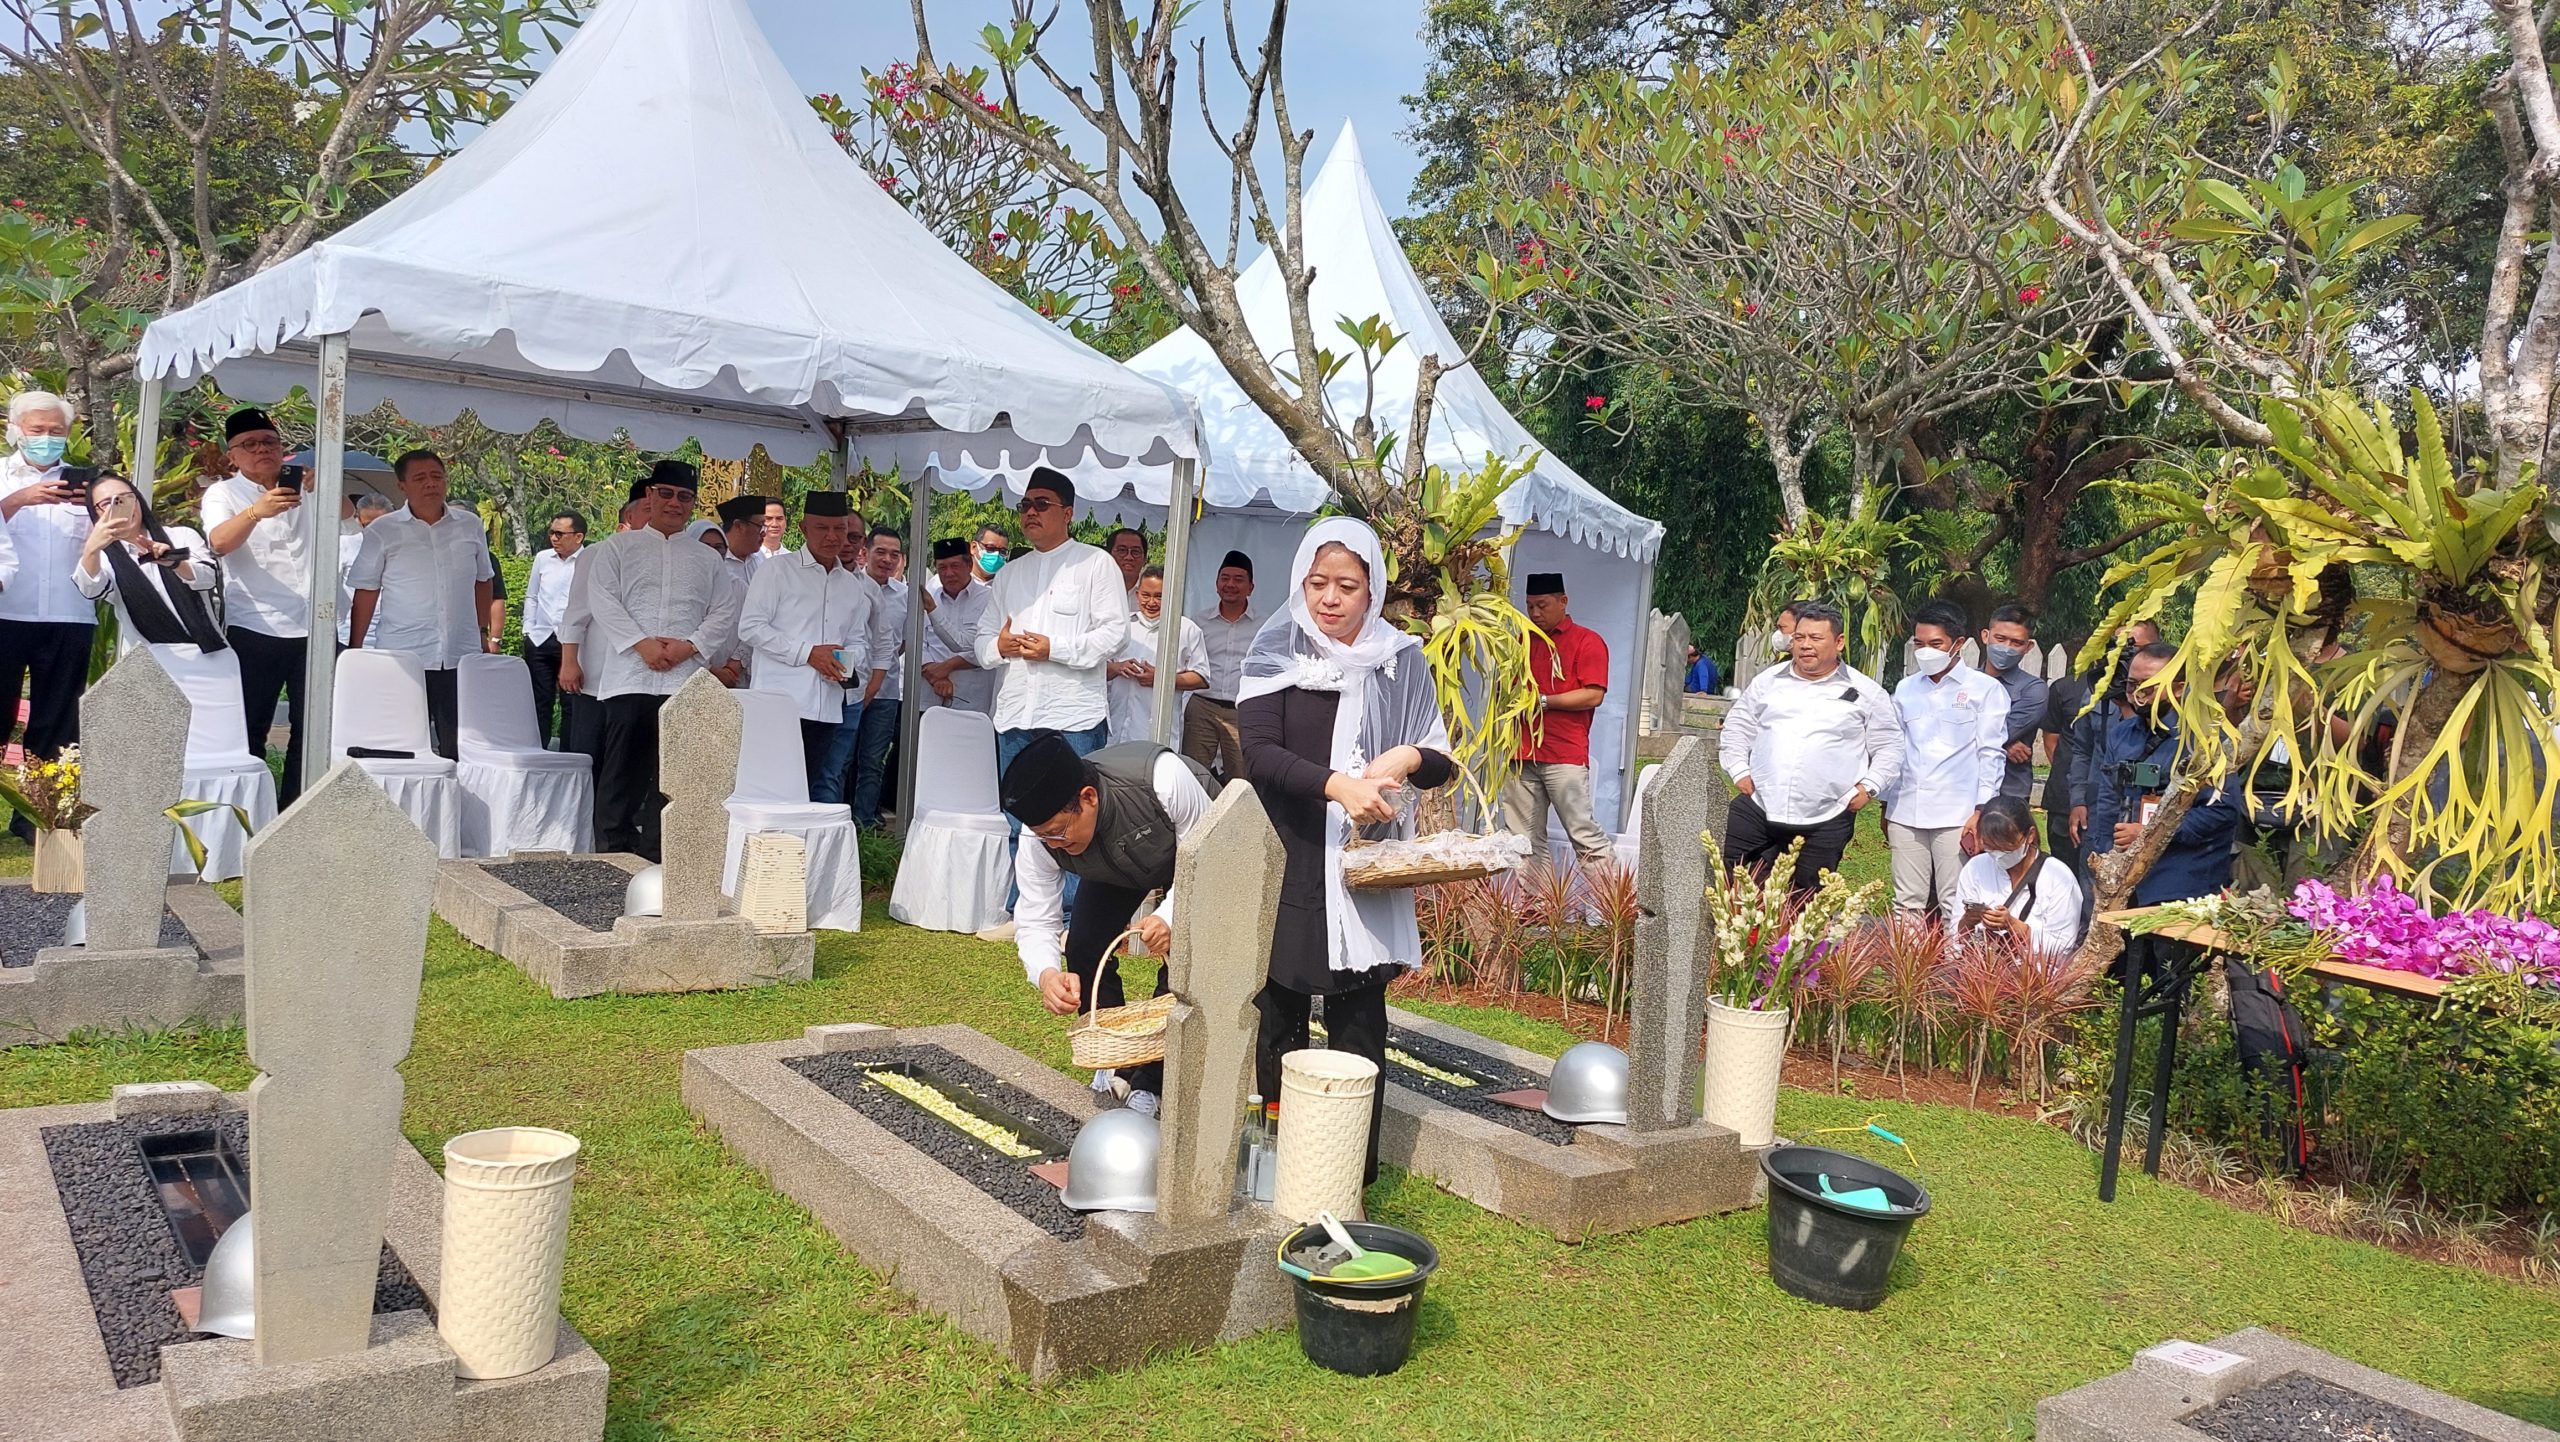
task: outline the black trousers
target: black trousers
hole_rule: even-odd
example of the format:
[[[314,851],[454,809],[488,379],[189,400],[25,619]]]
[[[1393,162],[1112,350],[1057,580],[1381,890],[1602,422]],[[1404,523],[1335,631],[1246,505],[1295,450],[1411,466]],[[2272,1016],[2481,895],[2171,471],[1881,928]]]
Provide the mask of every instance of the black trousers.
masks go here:
[[[1117,964],[1100,980],[1098,994],[1096,976],[1109,943],[1129,927],[1145,894],[1083,878],[1074,891],[1064,948],[1065,968],[1079,980],[1086,1008],[1124,1005],[1127,996]],[[1116,1069],[1119,1077],[1127,1081],[1132,1091],[1163,1092],[1163,1065],[1160,1061]],[[1169,988],[1169,978],[1160,967],[1154,995],[1163,995]]]
[[[89,623],[0,621],[0,696],[8,703],[8,713],[0,716],[0,743],[4,743],[15,727],[15,704],[24,690],[28,705],[28,716],[21,742],[29,756],[49,760],[78,739],[78,704],[86,686],[95,626]]]
[[[234,626],[225,633],[240,662],[248,749],[251,756],[263,759],[280,694],[289,697],[295,720],[291,730],[284,773],[278,787],[278,808],[290,807],[299,794],[304,763],[303,691],[307,644],[306,638],[280,638]]]
[[[554,735],[563,733],[561,720],[555,717],[555,708],[561,699],[558,683],[560,663],[560,645],[556,635],[538,644],[524,641],[521,650],[530,674],[538,735],[547,743]]]
[[[1379,1067],[1379,1093],[1372,1106],[1363,1184],[1376,1181],[1383,1092],[1389,1081],[1385,1051],[1388,1029],[1385,981],[1374,985],[1323,996],[1328,1048],[1367,1058]],[[1257,1053],[1257,1087],[1267,1103],[1280,1099],[1282,1056],[1308,1047],[1311,995],[1268,983],[1255,1000],[1260,1019]],[[1284,1106],[1280,1125],[1288,1125]]]
[[[432,745],[437,755],[449,760],[458,759],[458,710],[457,669],[426,669],[424,674]]]
[[[803,717],[800,722],[804,756],[804,775],[809,779],[814,796],[814,784],[822,769],[826,755],[840,726],[841,722],[815,721]]]
[[[2048,810],[2046,814],[2046,850],[2069,866],[2082,888],[2084,928],[2088,916],[2094,907],[2094,888],[2090,885],[2085,848],[2071,838],[2069,814],[2067,810],[2057,811]]]
[[[1801,826],[1780,824],[1770,820],[1754,795],[1736,796],[1729,807],[1726,847],[1730,859],[1759,868],[1772,862],[1800,837],[1805,842],[1790,881],[1791,890],[1805,891],[1817,887],[1822,870],[1837,870],[1854,832],[1855,812],[1845,810],[1827,821]]]
[[[563,692],[560,696],[560,733],[562,750],[582,754],[600,763],[603,749],[604,705],[594,697],[579,693]]]
[[[652,862],[660,862],[660,815],[665,800],[658,788],[659,743],[658,716],[667,698],[660,695],[627,695],[602,700],[602,753],[595,770],[594,838],[600,851],[636,854]]]

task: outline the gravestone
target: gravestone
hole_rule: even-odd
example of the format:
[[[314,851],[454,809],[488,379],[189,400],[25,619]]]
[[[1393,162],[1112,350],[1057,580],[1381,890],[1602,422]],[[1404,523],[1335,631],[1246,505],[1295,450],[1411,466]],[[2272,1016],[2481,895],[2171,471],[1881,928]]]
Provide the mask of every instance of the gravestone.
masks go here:
[[[427,924],[437,873],[437,848],[354,763],[342,762],[248,845],[245,884],[247,1049],[261,1072],[249,1090],[251,1188],[257,1227],[255,1255],[255,1357],[261,1365],[313,1360],[366,1349],[396,1157],[404,1086],[398,1067],[410,1048],[419,995]]]
[[[1693,639],[1684,615],[1676,613],[1665,615],[1657,613],[1654,629],[1657,644],[1656,709],[1654,728],[1657,732],[1676,733],[1684,728],[1686,705],[1687,653]]]
[[[667,796],[661,819],[661,851],[664,867],[663,917],[671,922],[716,919],[728,911],[722,885],[728,827],[727,799],[734,792],[742,748],[743,708],[738,699],[707,671],[697,671],[660,710],[660,790]]]
[[[1636,872],[1638,902],[1630,1008],[1628,1128],[1637,1132],[1677,1129],[1697,1119],[1701,1084],[1699,1046],[1715,947],[1704,896],[1712,878],[1701,834],[1713,832],[1721,846],[1726,828],[1726,787],[1704,738],[1682,737],[1651,782],[1644,806]]]
[[[83,737],[80,798],[96,810],[81,827],[87,943],[91,954],[158,949],[175,831],[165,811],[182,799],[191,706],[147,648],[138,647],[121,657],[86,693],[79,704]]]
[[[1158,1180],[1158,1217],[1169,1229],[1226,1216],[1233,1195],[1239,1130],[1254,1063],[1258,1021],[1253,1001],[1266,982],[1283,866],[1282,845],[1252,789],[1241,781],[1230,781],[1199,826],[1179,844],[1174,883],[1177,908],[1172,950],[1167,962],[1171,990],[1182,1002],[1168,1021]]]

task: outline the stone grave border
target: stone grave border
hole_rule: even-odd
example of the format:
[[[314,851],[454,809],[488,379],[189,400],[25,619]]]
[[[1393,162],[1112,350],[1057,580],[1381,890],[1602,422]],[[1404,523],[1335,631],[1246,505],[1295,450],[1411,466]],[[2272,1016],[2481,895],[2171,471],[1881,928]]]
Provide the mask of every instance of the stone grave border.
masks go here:
[[[237,1025],[245,1011],[244,932],[242,918],[209,886],[190,881],[166,885],[166,904],[190,933],[194,947],[114,952],[81,947],[45,947],[30,966],[0,969],[0,1048],[60,1042],[79,1029],[164,1029],[192,1022],[216,1026]],[[26,878],[5,878],[0,885],[26,887]]]
[[[1294,1314],[1289,1280],[1271,1259],[1288,1225],[1264,1207],[1242,1208],[1176,1235],[1156,1214],[1088,1213],[1084,1238],[1063,1243],[784,1064],[787,1060],[832,1052],[939,1046],[1085,1124],[1101,1113],[1091,1089],[966,1026],[951,1024],[901,1029],[845,1024],[809,1027],[801,1040],[692,1050],[684,1058],[682,1092],[687,1109],[892,1285],[1006,1354],[1036,1382],[1071,1373],[1136,1366],[1153,1354],[1233,1340],[1288,1323]]]
[[[0,1415],[53,1442],[226,1442],[236,1439],[363,1437],[395,1442],[505,1438],[510,1442],[590,1442],[602,1432],[608,1367],[591,1345],[564,1319],[552,1361],[529,1375],[490,1381],[457,1380],[454,1357],[425,1316],[413,1311],[377,1316],[366,1349],[311,1362],[257,1366],[250,1340],[212,1338],[164,1347],[161,1382],[117,1390],[40,1138],[44,1127],[198,1110],[243,1110],[248,1100],[196,1082],[117,1088],[117,1100],[0,1111],[0,1217],[0,1275],[10,1279],[10,1306],[0,1308],[0,1353],[13,1361],[0,1371]],[[416,1148],[403,1141],[394,1154],[385,1238],[432,1303],[442,1296],[442,1181]]]
[[[636,874],[648,864],[634,855],[519,852],[504,858],[451,860],[439,863],[434,910],[468,941],[502,957],[561,1000],[597,995],[724,990],[810,980],[814,972],[814,937],[811,933],[765,934],[737,914],[706,919],[620,918],[611,931],[594,931],[491,874],[490,864],[597,860]]]
[[[2230,1397],[2287,1374],[2301,1374],[2409,1411],[2486,1442],[2560,1442],[2560,1434],[2344,1359],[2256,1326],[2203,1344],[2171,1341],[2137,1354],[2128,1369],[2042,1401],[2037,1406],[2036,1442],[2210,1442],[2209,1435],[2184,1424],[2183,1419]]]

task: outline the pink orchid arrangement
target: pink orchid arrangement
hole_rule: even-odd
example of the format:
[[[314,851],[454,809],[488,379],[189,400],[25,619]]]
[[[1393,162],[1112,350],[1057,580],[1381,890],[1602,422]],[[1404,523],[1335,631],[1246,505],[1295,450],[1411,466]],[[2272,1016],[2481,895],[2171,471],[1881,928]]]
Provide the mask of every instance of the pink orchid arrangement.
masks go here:
[[[2560,928],[2536,916],[2514,917],[2483,910],[2464,910],[2433,917],[2420,899],[2400,890],[2387,874],[2359,893],[2343,894],[2318,879],[2299,882],[2287,907],[2291,914],[2319,932],[2338,961],[2441,978],[2490,972],[2517,973],[2547,985],[2560,985]]]

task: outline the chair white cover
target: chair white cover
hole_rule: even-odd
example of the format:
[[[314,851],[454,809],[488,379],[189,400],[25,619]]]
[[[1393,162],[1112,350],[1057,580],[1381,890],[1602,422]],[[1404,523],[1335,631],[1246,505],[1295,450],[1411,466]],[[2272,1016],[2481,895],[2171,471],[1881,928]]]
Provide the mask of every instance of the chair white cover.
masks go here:
[[[919,814],[909,828],[888,911],[894,919],[920,928],[970,933],[1002,921],[1011,873],[1005,820],[1000,807],[994,728],[988,716],[951,707],[925,710],[920,719],[915,790]]]
[[[332,746],[334,758],[353,759],[423,831],[446,860],[458,857],[461,796],[454,763],[433,753],[423,668],[418,658],[406,653],[358,648],[339,656],[333,691]],[[348,757],[351,749],[408,752],[406,757]]]
[[[723,890],[733,898],[738,892],[746,836],[759,832],[781,832],[802,838],[807,850],[807,922],[812,929],[860,930],[862,903],[859,847],[849,805],[812,803],[808,798],[797,703],[782,694],[748,689],[736,693],[743,709],[742,742],[733,794],[727,802],[730,821],[725,848]]]
[[[242,860],[248,835],[273,820],[277,810],[276,780],[262,757],[252,756],[246,745],[245,707],[237,656],[227,649],[208,654],[191,644],[154,644],[149,649],[190,703],[190,725],[181,798],[216,803],[217,809],[187,819],[185,823],[207,850],[206,862],[200,873],[187,852],[184,835],[172,837],[171,875],[195,875],[207,882],[235,879],[243,874]],[[245,830],[232,806],[248,816]]]
[[[580,853],[592,850],[593,781],[590,758],[578,752],[544,750],[536,722],[529,669],[520,656],[481,654],[463,656],[458,667],[458,782],[461,790],[460,845],[464,857],[506,856],[514,852],[544,850]]]

